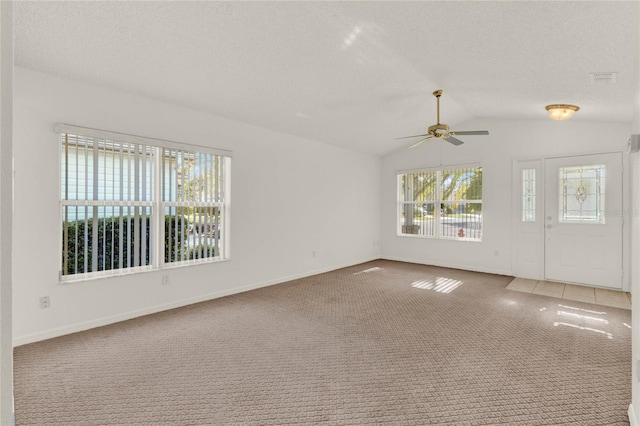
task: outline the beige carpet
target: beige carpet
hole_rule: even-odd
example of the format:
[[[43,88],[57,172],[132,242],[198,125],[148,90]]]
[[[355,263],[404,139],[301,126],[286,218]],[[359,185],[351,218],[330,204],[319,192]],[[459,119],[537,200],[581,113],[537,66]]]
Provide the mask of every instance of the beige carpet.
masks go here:
[[[15,404],[17,425],[222,425],[298,425],[318,423],[340,425],[384,424],[389,425],[626,425],[631,383],[630,311],[505,290],[511,278],[387,261],[376,261],[365,264],[17,348],[15,352]]]

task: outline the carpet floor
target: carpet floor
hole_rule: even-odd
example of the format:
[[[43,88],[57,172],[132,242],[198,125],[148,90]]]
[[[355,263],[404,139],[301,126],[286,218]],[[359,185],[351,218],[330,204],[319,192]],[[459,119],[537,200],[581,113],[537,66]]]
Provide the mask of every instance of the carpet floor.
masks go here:
[[[315,424],[346,425],[628,425],[627,410],[631,397],[631,311],[506,290],[510,277],[380,260],[28,345],[15,348],[15,404],[17,425],[292,425]]]

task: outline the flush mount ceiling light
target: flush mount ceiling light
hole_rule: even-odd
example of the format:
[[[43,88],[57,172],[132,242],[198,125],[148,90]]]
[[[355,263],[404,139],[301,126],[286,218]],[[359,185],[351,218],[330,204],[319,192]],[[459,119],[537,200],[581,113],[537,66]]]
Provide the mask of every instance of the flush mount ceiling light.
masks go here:
[[[549,117],[554,120],[567,120],[571,118],[575,112],[580,109],[578,106],[566,104],[553,104],[545,107],[549,114]]]

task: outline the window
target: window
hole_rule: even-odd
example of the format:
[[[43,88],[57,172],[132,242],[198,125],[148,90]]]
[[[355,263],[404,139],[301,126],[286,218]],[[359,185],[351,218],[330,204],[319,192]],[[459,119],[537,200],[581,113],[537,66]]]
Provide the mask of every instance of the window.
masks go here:
[[[522,184],[522,216],[521,220],[524,222],[536,222],[536,169],[530,168],[532,169],[523,169],[521,178]]]
[[[225,193],[223,185],[224,179],[224,158],[220,156],[173,149],[162,149],[162,168],[163,195],[162,208],[164,215],[164,263],[188,262],[200,259],[218,258],[221,248],[220,241]]]
[[[429,170],[400,174],[398,176],[398,235],[411,235],[425,237],[476,241],[480,241],[482,236],[482,167],[468,167],[455,169]]]
[[[225,227],[227,204],[229,157],[204,148],[186,149],[159,144],[179,144],[63,125],[59,125],[61,148],[61,207],[62,237],[61,280],[66,281],[161,268],[165,266],[209,262],[226,258],[225,242]]]

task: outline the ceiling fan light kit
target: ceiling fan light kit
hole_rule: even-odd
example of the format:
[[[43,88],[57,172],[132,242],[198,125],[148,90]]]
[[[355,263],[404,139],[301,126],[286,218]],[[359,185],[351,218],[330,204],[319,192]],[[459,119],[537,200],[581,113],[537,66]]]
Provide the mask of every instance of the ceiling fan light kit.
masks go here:
[[[551,104],[553,105],[548,105],[544,108],[548,111],[550,119],[557,120],[567,120],[571,118],[575,112],[581,109],[577,106],[568,104]]]
[[[464,142],[456,138],[457,135],[488,135],[489,131],[450,131],[447,124],[440,123],[440,98],[443,93],[443,90],[437,90],[432,93],[437,98],[437,123],[428,127],[428,132],[425,134],[396,138],[397,139],[403,139],[421,137],[421,139],[408,147],[410,148],[414,148],[431,138],[441,138],[454,145],[462,145]]]

